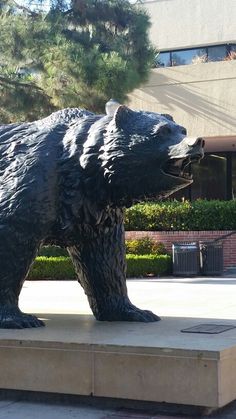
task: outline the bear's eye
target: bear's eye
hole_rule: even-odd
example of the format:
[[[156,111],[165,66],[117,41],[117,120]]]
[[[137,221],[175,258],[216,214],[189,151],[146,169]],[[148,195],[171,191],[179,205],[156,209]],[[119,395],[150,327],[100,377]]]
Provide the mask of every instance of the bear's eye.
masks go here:
[[[153,137],[161,137],[170,136],[172,134],[172,130],[170,126],[166,124],[165,125],[157,126],[153,129],[152,134]]]
[[[160,129],[160,134],[163,135],[170,135],[172,133],[171,129],[167,126],[165,126]]]

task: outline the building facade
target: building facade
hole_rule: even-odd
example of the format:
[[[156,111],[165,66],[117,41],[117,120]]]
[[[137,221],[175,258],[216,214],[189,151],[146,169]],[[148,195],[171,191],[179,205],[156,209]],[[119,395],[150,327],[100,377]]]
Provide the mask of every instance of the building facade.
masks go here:
[[[131,108],[171,114],[176,121],[187,128],[189,136],[199,136],[204,137],[206,145],[205,149],[206,155],[200,164],[191,168],[195,181],[191,187],[180,192],[178,197],[192,199],[202,198],[213,199],[233,199],[236,195],[236,0],[160,0],[146,1],[139,1],[141,7],[145,8],[150,16],[152,24],[150,31],[151,42],[158,50],[155,65],[146,84],[132,92],[129,96],[129,104]]]

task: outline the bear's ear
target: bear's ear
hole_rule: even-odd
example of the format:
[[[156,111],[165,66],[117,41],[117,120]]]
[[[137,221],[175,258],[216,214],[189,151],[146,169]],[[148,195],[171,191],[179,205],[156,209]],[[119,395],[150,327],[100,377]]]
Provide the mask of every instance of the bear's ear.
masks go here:
[[[172,116],[168,114],[160,114],[163,116],[167,119],[171,121],[175,121],[174,120]]]
[[[134,115],[136,113],[124,105],[120,105],[117,109],[114,115],[114,119],[116,127],[120,129],[124,129],[128,127],[131,123],[132,125],[132,118]]]

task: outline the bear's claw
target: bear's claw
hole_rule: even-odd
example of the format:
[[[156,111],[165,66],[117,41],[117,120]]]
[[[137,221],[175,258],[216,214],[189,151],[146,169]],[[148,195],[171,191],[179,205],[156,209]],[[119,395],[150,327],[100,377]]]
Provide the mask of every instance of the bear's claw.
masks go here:
[[[10,307],[6,306],[0,308],[0,328],[5,329],[18,329],[31,328],[40,327],[44,326],[44,322],[36,317],[36,316],[24,313],[20,311],[18,307]]]
[[[125,303],[125,304],[116,309],[114,309],[108,310],[99,315],[96,315],[97,320],[106,321],[118,321],[139,322],[154,322],[159,321],[162,319],[156,315],[152,312],[148,310],[142,310],[130,303],[130,304]]]
[[[162,320],[156,315],[152,312],[148,310],[141,310],[134,306],[131,307],[133,308],[129,308],[120,313],[120,318],[118,319],[122,321],[139,322],[154,322]]]

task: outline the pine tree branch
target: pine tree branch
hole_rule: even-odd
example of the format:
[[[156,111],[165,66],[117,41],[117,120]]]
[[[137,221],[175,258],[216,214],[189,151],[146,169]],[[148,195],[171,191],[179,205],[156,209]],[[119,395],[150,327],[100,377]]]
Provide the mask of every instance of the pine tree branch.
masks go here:
[[[41,91],[43,91],[43,89],[39,87],[34,84],[30,83],[26,83],[15,81],[17,80],[12,80],[6,77],[0,75],[0,84],[5,85],[10,85],[18,87],[22,87],[31,88]]]
[[[22,10],[28,14],[33,17],[37,17],[38,15],[38,13],[23,5],[19,4],[18,3],[17,1],[13,0],[11,0],[12,4],[17,8],[21,10]]]

